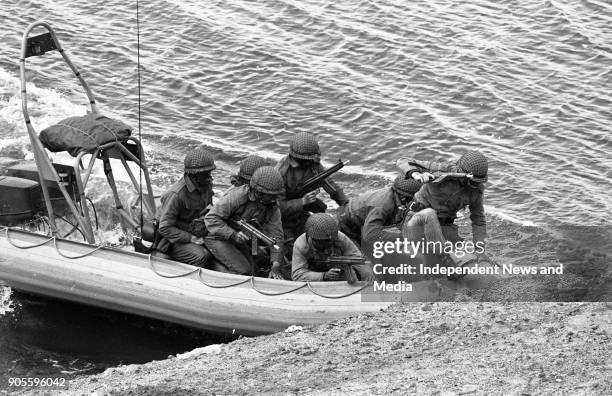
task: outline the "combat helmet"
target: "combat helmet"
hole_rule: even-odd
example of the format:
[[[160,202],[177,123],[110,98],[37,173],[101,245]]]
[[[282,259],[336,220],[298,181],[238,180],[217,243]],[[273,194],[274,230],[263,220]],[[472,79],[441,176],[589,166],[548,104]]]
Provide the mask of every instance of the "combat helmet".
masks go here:
[[[308,218],[305,225],[305,231],[307,236],[313,239],[320,240],[328,240],[337,239],[339,228],[337,222],[329,214],[323,213],[313,213]]]
[[[265,159],[256,155],[252,154],[240,162],[240,168],[237,176],[242,179],[249,183],[252,177],[254,172],[259,168],[266,165],[267,163]]]
[[[312,133],[306,132],[300,132],[294,135],[290,143],[289,152],[291,156],[300,159],[308,160],[312,160],[317,162],[320,161],[320,151],[318,143],[316,137]]]
[[[485,156],[481,152],[477,151],[469,151],[464,154],[460,158],[457,163],[459,170],[473,175],[473,181],[480,183],[486,182],[488,179],[487,172],[488,174],[488,162]]]
[[[278,170],[271,166],[264,166],[255,170],[250,181],[250,187],[257,191],[261,192],[261,193],[278,195],[283,194],[285,191],[284,179]]]
[[[393,181],[392,189],[401,196],[408,196],[412,197],[421,188],[422,184],[421,182],[413,179],[412,178],[406,179],[404,175],[400,175]]]
[[[211,171],[216,168],[212,154],[204,148],[199,147],[192,150],[187,153],[184,160],[184,172],[188,174],[194,174],[202,172]]]

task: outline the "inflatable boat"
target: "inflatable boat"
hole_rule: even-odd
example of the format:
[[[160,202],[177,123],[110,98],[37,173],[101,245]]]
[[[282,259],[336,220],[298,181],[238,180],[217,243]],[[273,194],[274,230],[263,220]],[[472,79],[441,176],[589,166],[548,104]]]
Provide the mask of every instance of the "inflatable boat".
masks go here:
[[[27,232],[5,227],[0,232],[0,278],[16,290],[154,318],[219,333],[230,333],[253,335],[280,331],[292,325],[311,325],[362,313],[376,311],[388,306],[389,302],[362,302],[361,290],[364,285],[350,285],[345,282],[322,282],[304,283],[230,274],[204,269],[149,255],[98,246]]]
[[[294,282],[223,273],[195,267],[149,254],[102,246],[97,242],[92,221],[92,201],[86,197],[95,164],[101,162],[108,186],[112,192],[114,210],[124,230],[140,235],[145,219],[154,217],[155,204],[143,150],[140,142],[123,123],[108,119],[99,113],[93,93],[60,44],[51,26],[44,22],[35,22],[27,28],[22,42],[21,59],[22,108],[36,163],[10,166],[0,174],[0,281],[19,291],[145,316],[216,332],[251,335],[280,331],[292,325],[311,325],[351,315],[375,311],[388,306],[390,302],[362,302],[362,290],[372,287],[358,282],[352,286],[345,282]],[[26,87],[26,59],[57,51],[79,80],[89,100],[90,113],[82,117],[72,117],[37,133],[29,117]],[[140,200],[140,213],[135,216],[127,210],[118,191],[113,167],[122,164]],[[50,160],[47,150],[69,152],[74,158],[74,165],[56,164]],[[41,219],[46,226],[41,234],[22,225],[30,222]],[[71,232],[62,233],[56,222],[61,218],[72,226]],[[46,33],[29,37],[34,29],[45,29]],[[85,242],[72,240],[80,234]]]

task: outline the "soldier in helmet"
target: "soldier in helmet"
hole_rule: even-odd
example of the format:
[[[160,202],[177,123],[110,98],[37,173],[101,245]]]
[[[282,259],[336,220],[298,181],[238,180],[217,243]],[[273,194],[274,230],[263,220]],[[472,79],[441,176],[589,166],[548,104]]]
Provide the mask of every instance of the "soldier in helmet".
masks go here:
[[[257,169],[250,180],[249,184],[236,187],[216,203],[204,218],[209,234],[204,243],[216,258],[228,272],[240,274],[257,274],[258,270],[270,267],[270,277],[282,279],[282,247],[283,233],[278,199],[285,191],[283,180],[280,174],[274,167],[266,166]],[[250,250],[251,245],[249,237],[240,230],[232,227],[230,220],[238,221],[243,219],[276,241],[281,246],[281,250],[270,249],[269,263],[263,263],[269,258],[254,260]]]
[[[315,136],[308,132],[301,132],[293,135],[289,149],[289,155],[281,159],[276,166],[283,178],[287,194],[292,196],[298,190],[298,186],[305,180],[324,170],[320,162],[321,153]],[[325,211],[326,205],[317,197],[318,191],[313,191],[293,199],[284,199],[279,202],[282,215],[283,227],[286,240],[293,240],[304,232],[304,226],[310,212],[320,212]],[[323,188],[340,207],[347,204],[349,200],[342,189],[328,177]]]
[[[424,236],[428,241],[441,242],[450,241],[454,243],[462,240],[458,233],[458,229],[454,222],[458,211],[467,206],[470,210],[470,216],[472,223],[473,242],[484,250],[484,243],[486,235],[486,223],[483,202],[484,185],[488,177],[488,162],[485,156],[478,151],[468,151],[462,155],[456,163],[441,163],[408,159],[402,159],[398,161],[398,165],[406,177],[423,182],[423,186],[415,195],[410,209],[414,211],[414,215],[404,225],[403,230],[404,236],[410,239],[419,239]],[[432,182],[436,173],[444,173],[467,174],[467,177],[448,177],[438,183]]]
[[[232,186],[225,192],[225,194],[237,187],[244,185],[248,185],[254,172],[260,167],[268,165],[268,162],[263,158],[255,154],[251,154],[240,162],[240,166],[239,170],[237,174],[230,177],[230,182]]]
[[[157,244],[157,250],[167,254],[175,260],[202,267],[207,267],[210,262],[211,255],[203,245],[202,235],[196,236],[190,232],[192,223],[201,216],[206,208],[212,204],[213,191],[211,173],[216,168],[212,154],[203,148],[198,148],[188,152],[184,160],[184,176],[161,196],[162,205],[159,217],[159,232],[163,239]]]
[[[339,213],[339,220],[340,230],[354,241],[361,244],[363,236],[367,240],[380,240],[383,227],[402,224],[406,212],[407,205],[412,201],[413,195],[421,188],[422,182],[411,179],[406,179],[402,174],[396,178],[391,186],[366,192],[350,200],[348,205],[341,209]]]
[[[349,256],[362,257],[361,253],[357,246],[343,233],[338,230],[338,224],[329,214],[321,213],[314,213],[307,220],[305,226],[305,233],[299,236],[295,242],[293,249],[292,268],[292,279],[296,281],[329,281],[348,280],[339,268],[319,268],[315,262],[320,262],[334,256]],[[360,279],[369,282],[375,278],[370,266],[365,264],[351,266]]]

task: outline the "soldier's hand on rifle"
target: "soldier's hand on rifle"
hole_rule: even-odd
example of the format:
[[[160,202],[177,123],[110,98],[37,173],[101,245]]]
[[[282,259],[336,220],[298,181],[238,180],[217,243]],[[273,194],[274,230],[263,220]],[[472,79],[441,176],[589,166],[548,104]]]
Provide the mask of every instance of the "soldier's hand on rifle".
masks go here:
[[[250,238],[242,232],[234,232],[231,237],[230,239],[236,244],[241,244],[249,242]]]
[[[434,175],[428,172],[421,172],[423,173],[417,172],[413,172],[412,174],[412,178],[423,183],[426,183],[434,179],[435,177]]]
[[[315,190],[308,193],[302,197],[302,202],[303,206],[308,205],[306,204],[314,203],[315,202],[317,198],[318,190]]]
[[[198,237],[194,235],[192,235],[191,238],[191,243],[197,244],[198,245],[202,245],[204,243],[204,239],[202,237]]]
[[[271,269],[269,274],[269,278],[276,279],[280,279],[280,280],[284,279],[284,278],[280,270],[280,264],[277,260],[272,263]]]
[[[328,281],[336,281],[340,280],[341,276],[341,269],[339,268],[333,268],[329,270],[324,274],[323,280]]]

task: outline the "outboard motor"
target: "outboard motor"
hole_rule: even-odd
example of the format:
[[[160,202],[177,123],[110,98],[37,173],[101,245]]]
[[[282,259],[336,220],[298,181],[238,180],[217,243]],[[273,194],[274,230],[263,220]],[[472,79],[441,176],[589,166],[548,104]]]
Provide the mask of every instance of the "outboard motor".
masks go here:
[[[45,211],[45,206],[41,188],[39,182],[21,178],[9,176],[0,176],[0,225],[12,226],[22,222],[31,220],[40,213]]]

